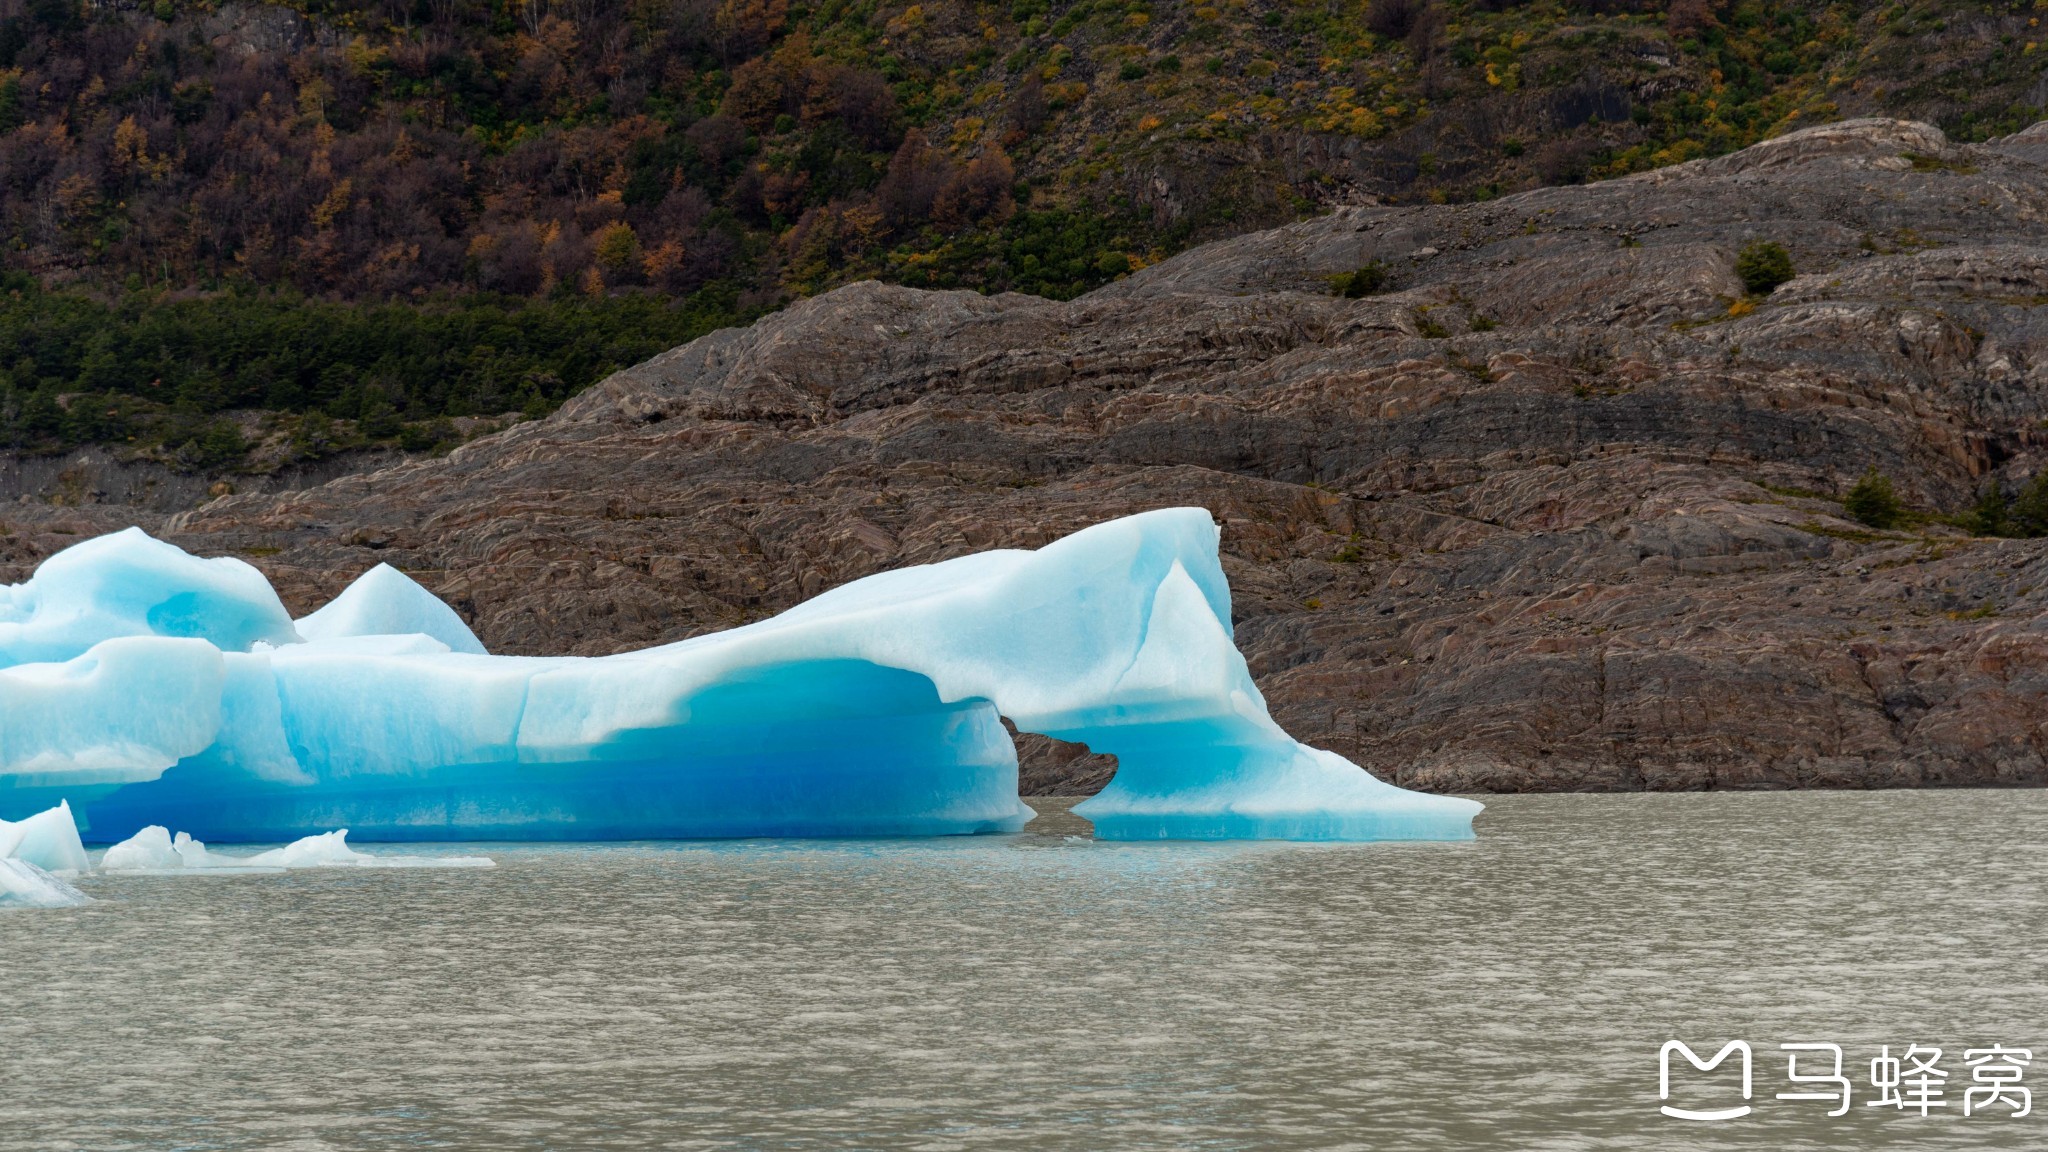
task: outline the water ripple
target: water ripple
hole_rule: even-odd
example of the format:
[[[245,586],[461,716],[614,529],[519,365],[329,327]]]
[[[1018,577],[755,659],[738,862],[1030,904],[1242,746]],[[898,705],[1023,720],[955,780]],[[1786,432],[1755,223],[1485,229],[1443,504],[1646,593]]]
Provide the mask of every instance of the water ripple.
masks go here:
[[[955,840],[488,847],[492,872],[319,872],[199,879],[88,877],[90,907],[0,916],[0,1147],[11,1149],[739,1148],[1660,1149],[1999,1148],[2048,1146],[2048,1100],[2035,1118],[1915,1116],[1783,1102],[1781,1041],[1832,1040],[1847,1047],[1853,1076],[1880,1044],[1941,1043],[1961,1080],[1960,1048],[2002,1042],[2048,1054],[2048,978],[2039,962],[2048,793],[1923,793],[1494,797],[1471,844],[1097,844],[1062,810],[1019,836]],[[1757,1115],[1721,1126],[1689,1124],[1657,1115],[1656,1052],[1672,1036],[1707,1050],[1734,1036],[1757,1045]]]

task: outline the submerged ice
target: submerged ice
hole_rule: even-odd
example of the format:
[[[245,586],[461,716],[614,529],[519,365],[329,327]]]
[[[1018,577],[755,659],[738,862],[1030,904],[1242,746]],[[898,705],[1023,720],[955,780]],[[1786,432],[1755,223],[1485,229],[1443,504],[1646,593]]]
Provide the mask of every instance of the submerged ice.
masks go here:
[[[1336,754],[1299,745],[1275,724],[1233,643],[1216,527],[1204,509],[1170,509],[1104,523],[1034,551],[999,550],[857,580],[757,625],[603,659],[492,657],[450,609],[397,570],[379,565],[321,610],[294,622],[258,572],[237,560],[194,558],[133,528],[50,557],[25,584],[0,589],[0,816],[28,813],[70,798],[92,842],[123,841],[156,824],[216,842],[283,841],[343,824],[368,840],[512,839],[937,834],[1018,829],[1031,814],[1017,799],[1015,749],[1001,721],[1118,756],[1111,785],[1076,809],[1106,838],[1467,839],[1477,804],[1388,786]]]

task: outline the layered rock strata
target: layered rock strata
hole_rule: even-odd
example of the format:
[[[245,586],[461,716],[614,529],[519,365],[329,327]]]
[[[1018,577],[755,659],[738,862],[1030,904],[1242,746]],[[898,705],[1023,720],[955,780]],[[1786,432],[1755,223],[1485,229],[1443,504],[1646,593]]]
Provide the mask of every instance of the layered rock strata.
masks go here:
[[[251,558],[302,613],[380,561],[402,568],[455,605],[493,652],[609,654],[756,620],[861,575],[995,546],[1033,546],[1113,516],[1172,505],[1207,505],[1220,522],[1240,644],[1281,725],[1404,786],[1443,791],[2019,784],[2047,783],[2048,541],[1980,538],[1933,517],[1965,509],[1986,482],[2022,483],[2042,462],[2048,412],[2048,125],[1982,145],[1954,145],[1922,123],[1854,121],[1792,134],[1735,154],[1608,182],[1464,205],[1357,209],[1200,248],[1069,303],[857,284],[666,353],[604,381],[551,417],[427,458],[297,491],[227,496],[170,517],[119,504],[0,508],[0,577],[12,580],[73,536],[136,522],[192,550]],[[1845,520],[1839,496],[1873,467],[1923,516],[1886,532]],[[1099,788],[1109,768],[1078,748],[1026,747],[1026,791]],[[1735,254],[1753,239],[1785,244],[1801,274],[1762,300],[1744,300]],[[1375,262],[1390,274],[1378,296],[1333,295],[1330,279]]]

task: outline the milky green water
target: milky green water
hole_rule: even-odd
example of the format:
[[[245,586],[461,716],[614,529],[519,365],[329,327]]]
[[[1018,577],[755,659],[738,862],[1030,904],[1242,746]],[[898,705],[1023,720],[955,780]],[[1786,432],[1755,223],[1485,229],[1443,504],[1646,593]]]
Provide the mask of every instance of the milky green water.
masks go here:
[[[1023,835],[934,841],[766,842],[490,847],[494,871],[327,871],[216,878],[84,878],[89,908],[0,914],[0,1148],[70,1149],[689,1148],[1717,1149],[2048,1148],[2048,1100],[2029,1118],[1960,1114],[1964,1047],[2024,1046],[2040,1056],[2025,1083],[2048,1088],[2048,792],[1495,797],[1470,844],[1095,844],[1061,803]],[[1657,1049],[1672,1037],[1708,1053],[1734,1037],[1757,1049],[1752,1116],[1713,1125],[1659,1115]],[[1878,1044],[1943,1046],[1952,1104],[1930,1118],[1863,1106]],[[1842,1043],[1857,1090],[1852,1115],[1828,1120],[1824,1103],[1781,1102],[1784,1041]],[[1739,1104],[1739,1078],[1679,1065],[1674,1105]]]

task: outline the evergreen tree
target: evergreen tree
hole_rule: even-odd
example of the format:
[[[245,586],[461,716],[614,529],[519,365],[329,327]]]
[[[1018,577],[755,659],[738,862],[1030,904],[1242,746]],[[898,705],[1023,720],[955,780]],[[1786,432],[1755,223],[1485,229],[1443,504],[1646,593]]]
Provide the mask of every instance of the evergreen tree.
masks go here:
[[[1905,509],[1895,494],[1890,480],[1873,467],[1851,488],[1843,502],[1845,512],[1852,518],[1872,528],[1882,530],[1896,526],[1903,518]]]
[[[1777,287],[1793,278],[1795,273],[1789,252],[1779,243],[1768,241],[1755,241],[1745,246],[1738,255],[1735,269],[1750,294],[1758,296],[1768,295]]]
[[[1348,298],[1363,298],[1377,293],[1384,287],[1388,279],[1388,272],[1382,263],[1375,261],[1362,266],[1352,273],[1338,275],[1332,282],[1336,294]]]
[[[1965,518],[1968,529],[1976,536],[2004,536],[2010,534],[2010,520],[2008,512],[2008,500],[1995,479],[1985,485],[1971,511]]]
[[[2021,537],[2039,537],[2048,534],[2048,471],[2042,471],[2014,499],[2007,517],[2008,534]]]

